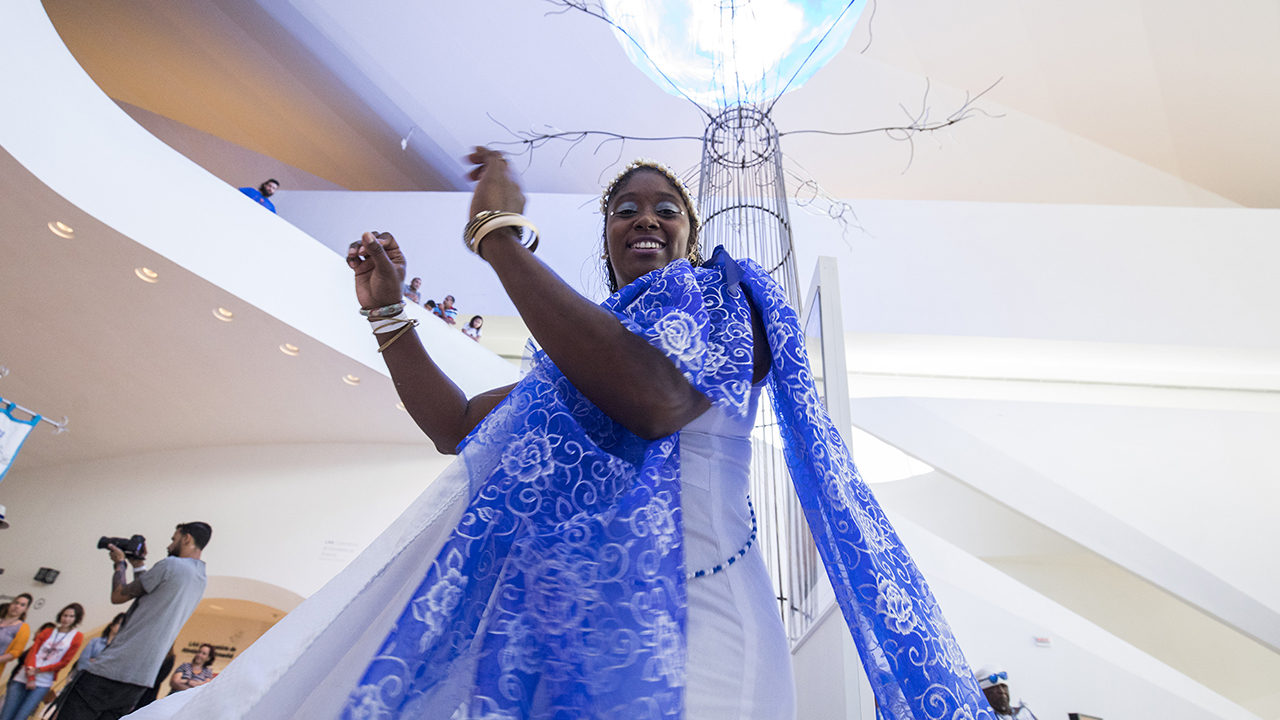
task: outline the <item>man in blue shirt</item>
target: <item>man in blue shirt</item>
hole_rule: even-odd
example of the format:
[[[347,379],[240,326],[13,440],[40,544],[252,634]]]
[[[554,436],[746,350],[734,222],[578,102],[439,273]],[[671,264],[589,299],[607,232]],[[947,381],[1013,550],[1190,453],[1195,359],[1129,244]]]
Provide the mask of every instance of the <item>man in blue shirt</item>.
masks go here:
[[[267,179],[257,190],[247,187],[238,189],[244,194],[269,210],[274,213],[276,212],[274,205],[269,199],[279,187],[279,182],[274,179]]]

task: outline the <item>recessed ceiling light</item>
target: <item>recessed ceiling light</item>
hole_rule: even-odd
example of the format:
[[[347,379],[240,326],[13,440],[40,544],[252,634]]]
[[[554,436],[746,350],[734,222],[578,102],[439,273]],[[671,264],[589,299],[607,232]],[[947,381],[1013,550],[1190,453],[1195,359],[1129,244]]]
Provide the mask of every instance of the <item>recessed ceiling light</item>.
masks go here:
[[[65,239],[74,239],[74,232],[72,228],[59,221],[52,221],[48,223],[48,228],[56,235]]]
[[[355,386],[360,383],[360,378],[352,374],[348,374],[343,377],[343,381],[349,385]]]
[[[146,267],[140,267],[135,269],[135,273],[139,279],[149,283],[158,283],[158,273]]]
[[[221,307],[213,309],[213,315],[220,320],[227,322],[231,322],[234,318],[233,312]]]
[[[290,343],[284,343],[279,346],[280,351],[289,356],[297,356],[301,350],[298,347]]]
[[[396,407],[400,410],[408,412],[403,402],[397,402]]]

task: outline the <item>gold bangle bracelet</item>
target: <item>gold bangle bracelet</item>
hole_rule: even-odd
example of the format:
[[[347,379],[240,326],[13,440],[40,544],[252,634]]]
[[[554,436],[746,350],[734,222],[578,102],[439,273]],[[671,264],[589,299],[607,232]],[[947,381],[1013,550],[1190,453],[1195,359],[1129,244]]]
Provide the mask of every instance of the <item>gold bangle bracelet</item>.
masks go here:
[[[420,322],[416,319],[412,319],[391,338],[378,348],[377,352],[381,353],[390,346],[410,329],[416,327]]]

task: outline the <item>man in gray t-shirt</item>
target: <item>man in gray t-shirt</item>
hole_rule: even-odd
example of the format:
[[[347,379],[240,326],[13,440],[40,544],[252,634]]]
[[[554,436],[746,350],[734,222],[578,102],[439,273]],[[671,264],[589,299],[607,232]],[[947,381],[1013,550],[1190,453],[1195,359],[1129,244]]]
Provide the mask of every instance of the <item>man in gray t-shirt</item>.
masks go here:
[[[128,558],[113,545],[109,547],[114,566],[111,600],[115,605],[133,600],[122,628],[114,640],[70,687],[59,715],[60,720],[116,720],[131,711],[141,695],[156,682],[156,674],[183,626],[201,600],[207,581],[201,554],[211,535],[211,527],[202,521],[178,525],[168,550],[168,555],[149,570],[144,569],[145,547],[139,558]],[[126,583],[126,569],[131,563],[134,568],[134,581]]]

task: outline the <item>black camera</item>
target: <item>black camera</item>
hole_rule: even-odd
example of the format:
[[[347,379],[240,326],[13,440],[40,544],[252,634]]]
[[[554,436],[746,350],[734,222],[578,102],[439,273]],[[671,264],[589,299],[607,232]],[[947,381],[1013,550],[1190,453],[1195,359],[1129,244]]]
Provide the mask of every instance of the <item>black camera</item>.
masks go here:
[[[144,559],[143,554],[143,549],[146,541],[144,536],[138,535],[134,535],[128,539],[103,536],[98,542],[97,549],[108,549],[108,545],[113,545],[122,550],[126,557],[131,559],[140,560]]]

